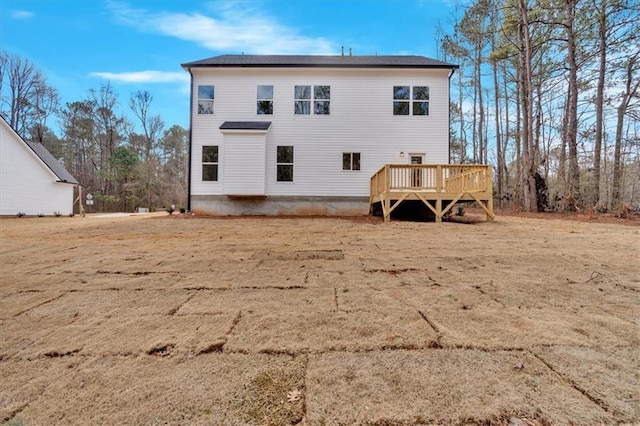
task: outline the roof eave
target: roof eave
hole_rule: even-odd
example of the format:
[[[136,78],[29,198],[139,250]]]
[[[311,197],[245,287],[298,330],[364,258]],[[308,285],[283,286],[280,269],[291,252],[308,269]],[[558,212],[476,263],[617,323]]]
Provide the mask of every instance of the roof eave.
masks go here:
[[[189,70],[195,68],[342,68],[346,69],[350,68],[363,69],[459,69],[459,65],[449,64],[417,65],[399,65],[377,64],[373,65],[361,64],[213,64],[191,63],[180,64],[184,70]]]

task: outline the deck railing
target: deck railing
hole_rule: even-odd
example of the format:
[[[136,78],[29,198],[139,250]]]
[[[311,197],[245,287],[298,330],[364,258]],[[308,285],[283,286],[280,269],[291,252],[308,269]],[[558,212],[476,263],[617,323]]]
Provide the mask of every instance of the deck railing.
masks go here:
[[[384,192],[397,191],[432,192],[440,193],[487,192],[492,190],[491,166],[487,165],[428,165],[387,164],[371,177],[371,196],[375,196]]]

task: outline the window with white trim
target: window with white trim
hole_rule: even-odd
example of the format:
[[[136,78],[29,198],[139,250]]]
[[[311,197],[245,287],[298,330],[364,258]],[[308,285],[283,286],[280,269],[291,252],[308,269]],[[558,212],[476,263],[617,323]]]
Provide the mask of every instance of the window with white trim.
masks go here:
[[[429,114],[429,86],[393,86],[393,115],[412,115],[416,116],[421,115],[425,116]]]
[[[202,181],[218,181],[218,146],[202,146]]]
[[[343,170],[349,170],[356,171],[360,170],[360,153],[343,153]]]
[[[330,115],[330,86],[314,86],[314,115]]]
[[[277,146],[277,160],[276,158],[277,166],[277,181],[293,181],[294,146]]]
[[[330,86],[324,85],[319,86],[303,85],[298,85],[294,87],[294,114],[299,115],[330,115]]]
[[[429,86],[413,86],[413,92],[412,113],[415,117],[415,115],[429,115]]]
[[[215,90],[213,85],[199,85],[198,88],[197,98],[198,102],[198,114],[214,114],[214,108]]]
[[[299,115],[309,115],[311,110],[311,86],[294,86],[294,114]]]
[[[257,85],[257,115],[273,115],[273,85]]]

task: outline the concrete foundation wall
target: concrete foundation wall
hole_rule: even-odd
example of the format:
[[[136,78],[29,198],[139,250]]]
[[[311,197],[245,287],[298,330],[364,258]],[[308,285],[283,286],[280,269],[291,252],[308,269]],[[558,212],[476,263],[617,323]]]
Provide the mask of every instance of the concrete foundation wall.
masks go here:
[[[311,216],[315,215],[330,216],[354,216],[367,215],[369,211],[369,197],[298,197],[272,196],[261,198],[231,198],[226,196],[202,195],[193,195],[191,199],[191,208],[194,213],[206,214],[223,216],[256,215],[276,216],[281,215],[292,215]]]

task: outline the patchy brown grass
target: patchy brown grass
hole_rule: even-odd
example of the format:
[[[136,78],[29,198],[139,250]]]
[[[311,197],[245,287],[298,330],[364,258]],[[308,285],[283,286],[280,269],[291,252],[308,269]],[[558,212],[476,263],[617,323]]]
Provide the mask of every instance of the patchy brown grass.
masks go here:
[[[177,214],[161,217],[14,218],[0,221],[0,424],[147,424],[304,425],[340,424],[385,425],[443,424],[518,425],[640,423],[640,359],[640,230],[615,223],[499,216],[497,222],[441,223],[383,222],[366,218],[204,218]]]
[[[455,349],[425,351],[386,351],[363,354],[334,353],[310,358],[307,382],[308,422],[315,424],[432,424],[441,422],[447,424],[496,424],[513,416],[539,419],[562,424],[590,424],[611,423],[615,418],[587,399],[578,391],[568,386],[542,363],[529,353],[520,351],[501,351],[489,352]]]
[[[240,417],[245,417],[248,423],[273,426],[297,424],[302,421],[304,414],[304,393],[305,389],[304,376],[304,370],[298,361],[298,369],[274,369],[263,371],[251,378],[244,393],[237,401],[235,407]]]

